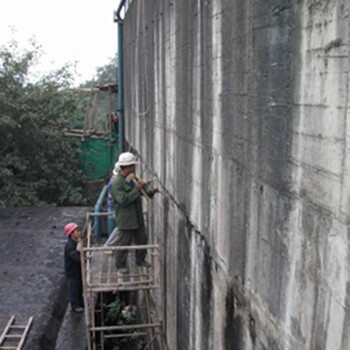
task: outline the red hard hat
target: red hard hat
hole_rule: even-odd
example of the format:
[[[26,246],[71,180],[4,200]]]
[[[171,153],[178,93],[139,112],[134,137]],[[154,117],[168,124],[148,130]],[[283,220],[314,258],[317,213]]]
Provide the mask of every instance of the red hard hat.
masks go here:
[[[65,233],[67,236],[71,234],[77,227],[78,229],[78,225],[75,223],[68,223],[65,227],[64,229]]]

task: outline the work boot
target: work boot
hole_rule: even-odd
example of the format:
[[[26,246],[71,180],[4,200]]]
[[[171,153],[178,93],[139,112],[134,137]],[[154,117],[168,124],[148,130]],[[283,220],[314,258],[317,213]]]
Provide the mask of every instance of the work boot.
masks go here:
[[[151,266],[151,264],[144,260],[136,264],[138,265],[138,266],[146,268],[150,268]]]

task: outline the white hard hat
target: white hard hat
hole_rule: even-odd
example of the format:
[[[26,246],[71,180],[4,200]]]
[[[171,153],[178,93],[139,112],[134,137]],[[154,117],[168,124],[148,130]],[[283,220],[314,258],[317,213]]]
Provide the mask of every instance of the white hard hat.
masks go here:
[[[119,158],[117,164],[119,167],[132,165],[137,163],[135,155],[130,152],[124,152],[119,155]]]

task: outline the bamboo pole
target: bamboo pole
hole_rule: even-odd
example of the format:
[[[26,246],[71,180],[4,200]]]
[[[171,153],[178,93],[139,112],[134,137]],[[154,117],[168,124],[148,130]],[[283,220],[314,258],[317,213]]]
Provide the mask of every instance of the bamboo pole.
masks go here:
[[[83,138],[85,137],[85,133],[87,129],[89,124],[90,114],[90,109],[92,98],[93,95],[91,91],[90,91],[89,95],[89,99],[88,104],[85,115],[83,129]],[[90,89],[94,88],[93,87],[93,81],[91,81]]]
[[[147,323],[151,323],[150,311],[149,302],[149,290],[144,290],[145,299],[146,303],[146,311]],[[152,328],[149,328],[146,334],[148,335],[145,337],[146,341],[149,345],[150,342],[150,338],[151,340],[153,335],[152,332]]]
[[[121,333],[119,334],[115,334],[105,335],[105,338],[115,338],[130,337],[134,337],[143,336],[147,333]]]
[[[164,322],[163,318],[164,312],[164,295],[162,286],[161,275],[163,271],[162,270],[161,257],[160,252],[160,248],[156,249],[155,260],[157,261],[156,265],[158,270],[158,278],[156,282],[154,283],[159,283],[160,284],[160,288],[156,292],[158,295],[157,309],[158,313],[158,319],[161,325],[160,330],[160,338],[161,348],[162,350],[166,350],[168,349],[164,333]]]
[[[127,330],[138,329],[155,328],[159,327],[162,325],[159,323],[151,323],[150,324],[146,324],[126,325],[114,326],[94,327],[89,327],[90,331],[104,331],[111,330],[109,331],[118,330]]]
[[[89,130],[90,134],[102,135],[106,135],[107,133],[108,132],[97,130]],[[81,134],[83,134],[84,130],[80,129],[67,129],[67,132]]]
[[[112,272],[111,274],[112,268],[112,261],[111,257],[113,256],[109,255],[108,258],[108,267],[107,280],[107,284],[111,284],[111,276]]]
[[[95,306],[93,293],[94,292],[90,291],[90,298],[91,302],[90,306],[91,314],[91,322],[94,328],[95,326]],[[96,331],[94,330],[92,330],[92,342],[93,350],[96,350]]]
[[[95,94],[94,92],[94,99],[93,103],[92,110],[90,113],[91,119],[90,117],[90,122],[89,129],[92,129],[95,119],[97,111],[99,100],[99,92],[98,90]]]
[[[103,293],[100,293],[100,300],[101,316],[101,324],[103,328],[104,326],[104,317],[103,298]],[[104,340],[105,336],[104,331],[101,331],[101,350],[104,350]]]
[[[111,91],[112,90],[108,89],[109,95],[109,108],[108,119],[109,133],[110,137],[109,138],[111,143],[112,141],[112,96]]]
[[[90,314],[90,321],[89,325],[95,326],[94,303],[93,295],[92,291],[88,288],[86,288],[87,296],[89,300]],[[87,254],[87,266],[86,270],[87,278],[87,285],[89,285],[91,281],[91,255],[88,251]],[[88,226],[87,243],[87,247],[90,247],[91,245],[92,227],[90,217],[90,213],[87,214]],[[92,350],[96,350],[96,340],[95,336],[96,336],[95,332],[90,333],[90,343],[92,343]]]
[[[147,279],[149,280],[139,281],[125,281],[117,283],[109,283],[111,284],[105,283],[93,283],[89,284],[89,288],[102,287],[108,286],[111,285],[119,286],[126,285],[135,286],[140,285],[144,285],[149,286],[147,285],[152,285],[153,281],[153,279]],[[123,276],[117,276],[120,277],[124,278],[129,277],[129,278],[133,275],[125,275]]]
[[[87,332],[87,336],[88,350],[91,350],[91,339],[90,332],[88,329],[89,324],[90,326],[89,313],[89,304],[88,297],[87,293],[88,293],[86,282],[86,273],[84,254],[82,251],[81,256],[81,261],[82,277],[83,289],[84,309],[85,320],[87,328],[86,327]],[[88,229],[88,235],[91,228],[91,226],[89,222]]]
[[[84,248],[84,251],[96,251],[115,250],[133,250],[152,249],[156,249],[160,246],[156,245],[132,245],[130,246],[117,246],[99,247],[88,247]]]
[[[133,287],[122,287],[118,286],[114,288],[112,286],[110,287],[104,287],[88,288],[88,291],[99,292],[110,292],[129,291],[137,291],[147,289],[155,289],[160,287],[158,286],[154,286],[148,287],[150,286],[139,287],[141,288]]]
[[[98,139],[107,140],[109,139],[108,136],[104,136],[90,135],[85,135],[84,137],[89,136],[89,138],[94,139]],[[66,131],[65,136],[70,137],[78,137],[80,138],[84,136],[77,134],[71,133],[67,133]],[[117,140],[113,138],[112,137],[112,142]]]

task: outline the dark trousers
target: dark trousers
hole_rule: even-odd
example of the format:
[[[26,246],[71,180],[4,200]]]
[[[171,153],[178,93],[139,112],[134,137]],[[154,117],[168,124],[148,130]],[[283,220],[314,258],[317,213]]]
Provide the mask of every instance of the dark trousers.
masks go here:
[[[67,278],[68,295],[70,304],[71,304],[71,308],[74,309],[78,307],[83,307],[84,305],[82,293],[83,293],[82,286],[82,280],[78,278]]]
[[[145,228],[143,225],[141,228],[134,230],[118,230],[117,236],[115,242],[115,246],[129,246],[134,241],[136,245],[146,245],[148,241],[148,238],[146,234]],[[117,268],[121,268],[126,267],[126,263],[128,252],[128,250],[118,250],[116,254],[116,264]],[[135,250],[136,262],[138,264],[144,260],[147,254],[147,250],[143,249]]]

